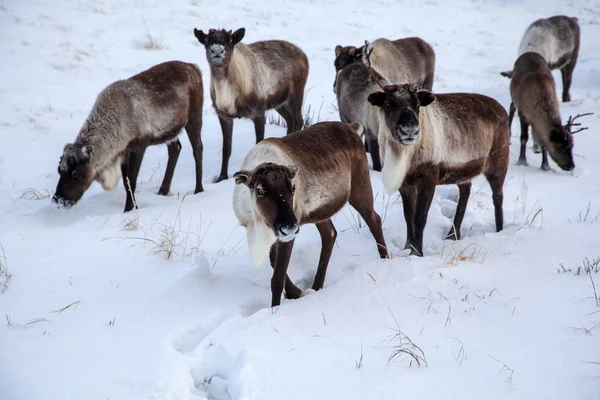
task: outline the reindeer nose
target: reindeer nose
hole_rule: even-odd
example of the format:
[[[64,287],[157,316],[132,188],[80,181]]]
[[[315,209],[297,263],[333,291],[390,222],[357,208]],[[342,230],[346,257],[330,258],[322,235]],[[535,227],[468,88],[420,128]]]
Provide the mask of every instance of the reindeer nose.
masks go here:
[[[399,133],[401,137],[404,136],[412,137],[418,135],[420,130],[418,124],[402,124],[400,125],[399,126]]]

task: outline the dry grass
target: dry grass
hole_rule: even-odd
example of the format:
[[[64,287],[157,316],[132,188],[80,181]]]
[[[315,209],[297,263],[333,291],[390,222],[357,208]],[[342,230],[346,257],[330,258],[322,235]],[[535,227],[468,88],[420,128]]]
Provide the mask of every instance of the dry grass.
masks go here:
[[[491,254],[484,250],[483,246],[478,244],[476,241],[462,248],[457,247],[459,243],[455,241],[448,251],[448,253],[445,253],[445,243],[440,254],[443,261],[443,266],[455,266],[464,262],[482,263],[486,261]]]
[[[9,281],[11,280],[12,276],[8,268],[8,265],[5,250],[1,243],[0,244],[0,293],[4,293],[7,290]]]
[[[27,188],[19,197],[19,199],[24,200],[40,200],[45,199],[51,196],[51,194],[49,191],[44,189],[45,193],[43,193],[33,188]]]
[[[595,301],[596,306],[600,308],[600,298],[597,292],[596,286],[593,277],[594,274],[598,274],[600,271],[600,256],[591,260],[585,257],[581,264],[573,271],[571,268],[566,268],[563,263],[559,263],[559,267],[558,272],[561,273],[561,272],[566,273],[571,272],[577,276],[584,275],[589,276],[590,281],[593,291],[593,297]]]
[[[586,210],[582,210],[578,215],[577,221],[575,222],[584,223],[593,223],[597,222],[600,218],[600,213],[599,213],[594,216],[591,212],[591,201],[589,201]],[[573,222],[569,219],[567,220],[571,223]]]
[[[511,368],[509,367],[504,363],[498,359],[490,355],[488,356],[493,359],[502,365],[502,366],[499,372],[500,373],[506,372],[509,373],[507,380],[508,383],[512,383],[513,379],[513,376],[515,367]]]
[[[142,39],[134,40],[133,43],[135,48],[145,50],[164,50],[168,47],[162,43],[162,40],[152,35],[148,27],[144,18],[142,18],[146,30],[146,34]]]
[[[76,301],[69,304],[68,305],[57,310],[51,311],[54,313],[59,314],[71,308],[71,307],[75,307],[76,308],[80,303],[80,301]]]
[[[396,326],[395,328],[391,328],[395,333],[388,339],[392,342],[398,342],[393,347],[394,349],[388,359],[387,364],[389,365],[398,360],[407,359],[409,360],[409,366],[412,366],[414,361],[419,368],[423,364],[427,367],[427,363],[425,355],[422,349],[411,340],[411,338],[402,331],[400,325],[376,280],[370,273],[367,273],[377,288]]]

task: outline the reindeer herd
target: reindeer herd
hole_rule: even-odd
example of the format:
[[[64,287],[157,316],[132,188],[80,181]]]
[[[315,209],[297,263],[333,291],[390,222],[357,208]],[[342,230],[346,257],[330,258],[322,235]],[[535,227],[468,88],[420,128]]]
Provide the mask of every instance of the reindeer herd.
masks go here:
[[[563,102],[571,101],[569,91],[580,45],[580,30],[576,18],[558,16],[533,22],[524,34],[513,70],[500,73],[511,79],[509,113],[495,100],[484,95],[467,93],[433,94],[435,55],[433,48],[419,37],[391,40],[381,38],[361,46],[335,46],[335,89],[341,122],[321,122],[303,129],[302,107],[309,66],[307,55],[298,47],[281,39],[242,44],[245,28],[233,31],[211,29],[206,33],[194,28],[194,35],[204,47],[210,70],[210,94],[223,134],[222,166],[217,182],[227,179],[234,118],[250,118],[254,123],[256,143],[234,175],[233,211],[246,230],[251,257],[259,265],[269,260],[274,270],[271,282],[272,306],[280,305],[282,292],[288,298],[298,298],[304,294],[286,275],[295,238],[302,224],[315,224],[321,236],[322,248],[312,290],[322,289],[337,234],[331,218],[348,203],[362,216],[375,240],[380,258],[388,257],[380,216],[375,212],[367,155],[371,155],[373,170],[380,171],[385,190],[401,193],[407,229],[405,248],[413,255],[423,256],[423,234],[436,185],[457,184],[459,191],[457,210],[447,239],[458,240],[471,189],[471,181],[482,173],[491,186],[497,232],[503,229],[503,187],[509,163],[510,125],[517,112],[521,125],[521,151],[517,165],[527,165],[525,150],[531,125],[533,139],[542,154],[542,170],[549,170],[548,155],[565,171],[573,171],[573,135],[578,115],[563,125],[551,69],[559,68],[562,72]],[[158,194],[168,196],[181,145],[177,136],[184,128],[191,142],[196,170],[195,193],[202,192],[202,140],[203,80],[198,66],[171,60],[108,86],[100,94],[73,144],[66,144],[58,166],[59,181],[52,201],[67,208],[74,205],[95,180],[108,190],[116,186],[121,175],[126,192],[125,212],[137,207],[134,192],[145,149],[150,145],[167,144],[168,163]],[[266,111],[275,110],[286,121],[287,137],[264,139]]]

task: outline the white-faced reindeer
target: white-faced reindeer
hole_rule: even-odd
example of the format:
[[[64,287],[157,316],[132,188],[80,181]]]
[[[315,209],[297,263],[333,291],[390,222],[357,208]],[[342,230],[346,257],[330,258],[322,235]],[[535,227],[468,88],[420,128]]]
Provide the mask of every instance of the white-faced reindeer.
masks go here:
[[[279,306],[284,286],[286,298],[299,298],[303,293],[287,276],[287,270],[295,238],[302,224],[315,224],[321,236],[322,246],[318,267],[312,288],[317,291],[323,287],[327,268],[337,234],[331,219],[348,202],[354,207],[365,221],[376,241],[380,257],[384,259],[388,256],[382,230],[380,217],[373,209],[373,197],[367,160],[360,137],[362,126],[357,122],[347,125],[340,122],[322,122],[314,125],[300,132],[280,138],[269,138],[256,145],[245,158],[239,171],[234,174],[236,184],[233,196],[233,207],[240,224],[246,228],[248,242],[251,255],[255,264],[264,264],[269,256],[274,272],[271,282],[272,306]]]
[[[245,29],[241,28],[234,32],[230,31],[210,29],[207,35],[201,30],[194,29],[194,33],[199,42],[205,46],[207,59],[210,67],[211,76],[210,93],[213,105],[218,115],[223,135],[223,154],[221,172],[216,182],[228,179],[228,164],[231,153],[233,118],[250,118],[254,123],[257,143],[263,140],[265,127],[265,112],[273,108],[285,119],[288,135],[303,128],[302,107],[305,86],[309,68],[308,59],[302,50],[289,42],[278,40],[260,41],[246,45],[240,42],[245,34]]]
[[[571,128],[577,125],[574,121],[581,116],[590,114],[580,114],[574,118],[570,118],[567,124],[563,126],[556,91],[554,79],[545,59],[540,54],[533,52],[526,52],[519,57],[515,63],[510,84],[511,101],[509,116],[509,123],[512,122],[515,112],[518,112],[521,126],[521,150],[517,165],[527,165],[526,152],[526,144],[528,140],[528,127],[532,125],[532,133],[534,141],[541,146],[542,158],[541,170],[549,170],[548,155],[565,171],[572,171],[575,167],[572,151],[573,145],[573,132]]]
[[[546,62],[550,70],[560,69],[563,83],[562,102],[570,102],[570,88],[572,80],[572,75],[577,62],[580,45],[580,29],[577,18],[564,16],[555,16],[545,19],[539,19],[532,23],[526,30],[519,47],[518,56],[528,52],[535,52],[541,55]],[[514,71],[501,72],[502,75],[510,78]]]
[[[472,179],[483,173],[490,184],[495,212],[496,231],[503,230],[503,185],[509,161],[508,117],[503,107],[495,100],[482,95],[461,93],[455,94],[434,94],[415,85],[389,85],[383,91],[372,93],[367,100],[379,109],[380,130],[378,134],[381,156],[384,161],[382,175],[384,186],[390,192],[400,189],[407,228],[406,248],[411,250],[411,255],[423,256],[423,234],[436,185],[457,184],[459,189],[459,199],[453,224],[447,236],[448,239],[461,239],[460,229],[470,193]]]
[[[60,177],[53,200],[57,204],[69,207],[75,204],[94,181],[99,181],[105,190],[114,189],[121,174],[127,195],[124,212],[130,211],[136,205],[134,196],[137,178],[145,150],[148,146],[167,143],[169,157],[164,178],[158,194],[168,195],[181,146],[177,136],[185,128],[192,146],[196,169],[196,184],[194,193],[202,192],[202,144],[201,140],[203,89],[201,72],[195,65],[177,61],[172,61],[157,65],[126,80],[120,80],[110,85],[99,94],[93,107],[74,143],[66,145],[58,167]]]

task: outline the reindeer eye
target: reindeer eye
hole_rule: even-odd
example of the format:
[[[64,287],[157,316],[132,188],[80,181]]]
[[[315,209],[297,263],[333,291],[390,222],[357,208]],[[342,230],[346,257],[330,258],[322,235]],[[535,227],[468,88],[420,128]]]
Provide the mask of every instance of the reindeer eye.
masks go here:
[[[255,192],[258,197],[262,197],[264,196],[264,192],[261,188],[257,188],[256,187]]]
[[[71,175],[72,177],[72,178],[76,179],[80,177],[81,174],[80,173],[78,170],[74,170]]]
[[[384,104],[384,109],[387,113],[388,112],[391,110],[391,105],[389,101],[386,101]]]

